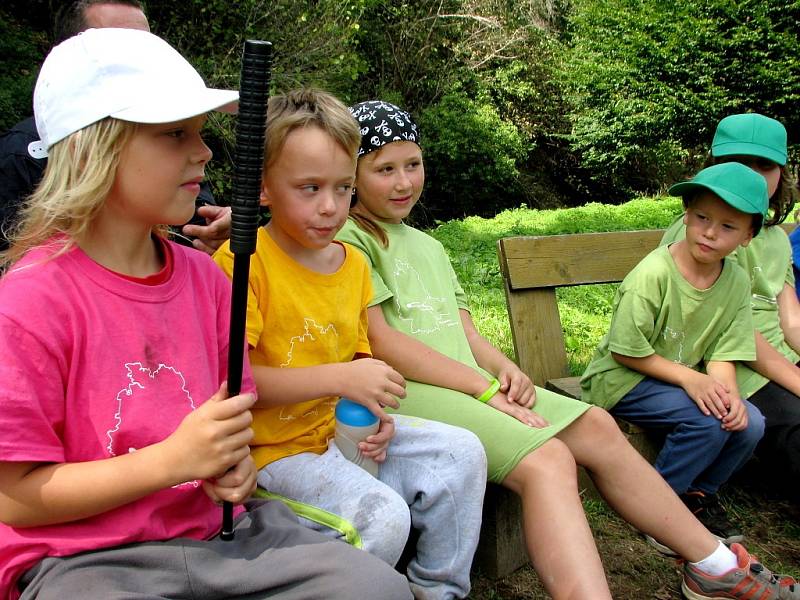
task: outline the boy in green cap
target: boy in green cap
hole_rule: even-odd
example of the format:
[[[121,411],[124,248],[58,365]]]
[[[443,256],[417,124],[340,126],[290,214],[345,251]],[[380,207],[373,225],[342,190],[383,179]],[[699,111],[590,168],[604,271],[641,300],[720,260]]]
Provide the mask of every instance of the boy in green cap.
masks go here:
[[[702,170],[692,180],[672,186],[668,193],[684,198],[686,239],[651,251],[624,279],[614,299],[611,325],[581,380],[582,398],[644,428],[661,430],[667,435],[654,467],[683,499],[697,490],[712,498],[722,484],[748,460],[764,432],[764,420],[758,409],[740,397],[736,382],[734,361],[754,361],[756,352],[749,300],[750,286],[746,272],[725,258],[740,246],[746,246],[761,228],[767,208],[767,183],[761,175],[739,163],[725,163]],[[723,514],[706,523],[702,514],[697,516],[715,536],[728,544],[741,541],[743,536]],[[662,552],[670,550],[651,540]]]

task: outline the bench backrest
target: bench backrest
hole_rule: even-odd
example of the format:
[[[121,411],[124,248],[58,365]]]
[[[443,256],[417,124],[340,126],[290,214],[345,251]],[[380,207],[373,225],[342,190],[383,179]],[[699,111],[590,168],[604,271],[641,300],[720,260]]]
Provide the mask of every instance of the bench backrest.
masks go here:
[[[547,380],[570,376],[563,331],[555,293],[557,287],[601,283],[620,282],[641,259],[658,245],[665,230],[635,231],[503,238],[498,241],[498,253],[504,284],[513,342],[518,363],[521,369],[529,375],[537,385],[543,385]]]
[[[544,385],[548,380],[570,376],[564,336],[556,299],[556,287],[620,282],[643,257],[657,246],[665,230],[652,230],[502,238],[498,242],[498,254],[503,277],[512,337],[519,366],[539,385]],[[795,223],[781,225],[788,233],[794,228]]]

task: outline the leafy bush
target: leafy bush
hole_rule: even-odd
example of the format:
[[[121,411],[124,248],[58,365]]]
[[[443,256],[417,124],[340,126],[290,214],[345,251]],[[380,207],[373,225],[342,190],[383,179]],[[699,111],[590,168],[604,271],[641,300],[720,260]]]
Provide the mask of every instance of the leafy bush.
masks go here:
[[[525,157],[526,149],[522,136],[514,125],[502,120],[493,106],[485,99],[473,100],[460,93],[450,93],[437,105],[424,110],[418,118],[421,127],[426,173],[425,206],[438,220],[467,215],[493,215],[500,209],[517,203],[521,193],[517,163]]]
[[[796,24],[800,15],[800,6],[793,0],[766,3],[754,0],[740,2],[681,0],[666,3],[659,0],[577,0],[568,24],[566,40],[568,45],[560,77],[571,105],[571,144],[580,164],[587,170],[586,190],[593,195],[601,191],[608,197],[619,199],[630,197],[633,192],[656,192],[683,172],[694,169],[705,154],[715,126],[720,118],[735,112],[758,111],[779,119],[793,132],[800,123],[797,95],[800,88],[800,47],[797,43]]]
[[[36,32],[0,8],[0,53],[4,58],[0,66],[0,131],[10,128],[18,122],[32,115],[32,91],[38,71],[38,66],[43,57],[46,40],[43,32]]]

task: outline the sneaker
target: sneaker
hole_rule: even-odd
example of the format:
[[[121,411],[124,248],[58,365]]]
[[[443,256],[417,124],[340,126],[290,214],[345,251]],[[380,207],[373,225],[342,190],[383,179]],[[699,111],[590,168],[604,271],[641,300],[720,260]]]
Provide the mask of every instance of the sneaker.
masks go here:
[[[711,576],[704,573],[689,563],[685,562],[682,588],[683,596],[689,600],[712,600],[721,598],[771,600],[800,600],[800,585],[791,577],[772,574],[769,570],[762,565],[739,544],[734,543],[730,549],[736,554],[739,566],[720,576]]]
[[[667,546],[661,543],[651,536],[646,534],[645,533],[645,538],[648,543],[662,554],[666,556],[673,557],[678,557],[677,553]]]
[[[741,529],[731,522],[724,508],[715,494],[706,494],[700,491],[691,491],[679,496],[687,507],[706,528],[721,541],[727,545],[743,542],[744,538]]]

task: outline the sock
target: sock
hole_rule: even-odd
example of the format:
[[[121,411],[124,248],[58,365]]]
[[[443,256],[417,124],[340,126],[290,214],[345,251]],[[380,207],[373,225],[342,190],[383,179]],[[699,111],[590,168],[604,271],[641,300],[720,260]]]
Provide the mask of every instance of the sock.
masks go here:
[[[738,567],[738,557],[720,541],[719,545],[713,553],[699,561],[691,564],[706,574],[712,576],[719,576],[733,569]]]

